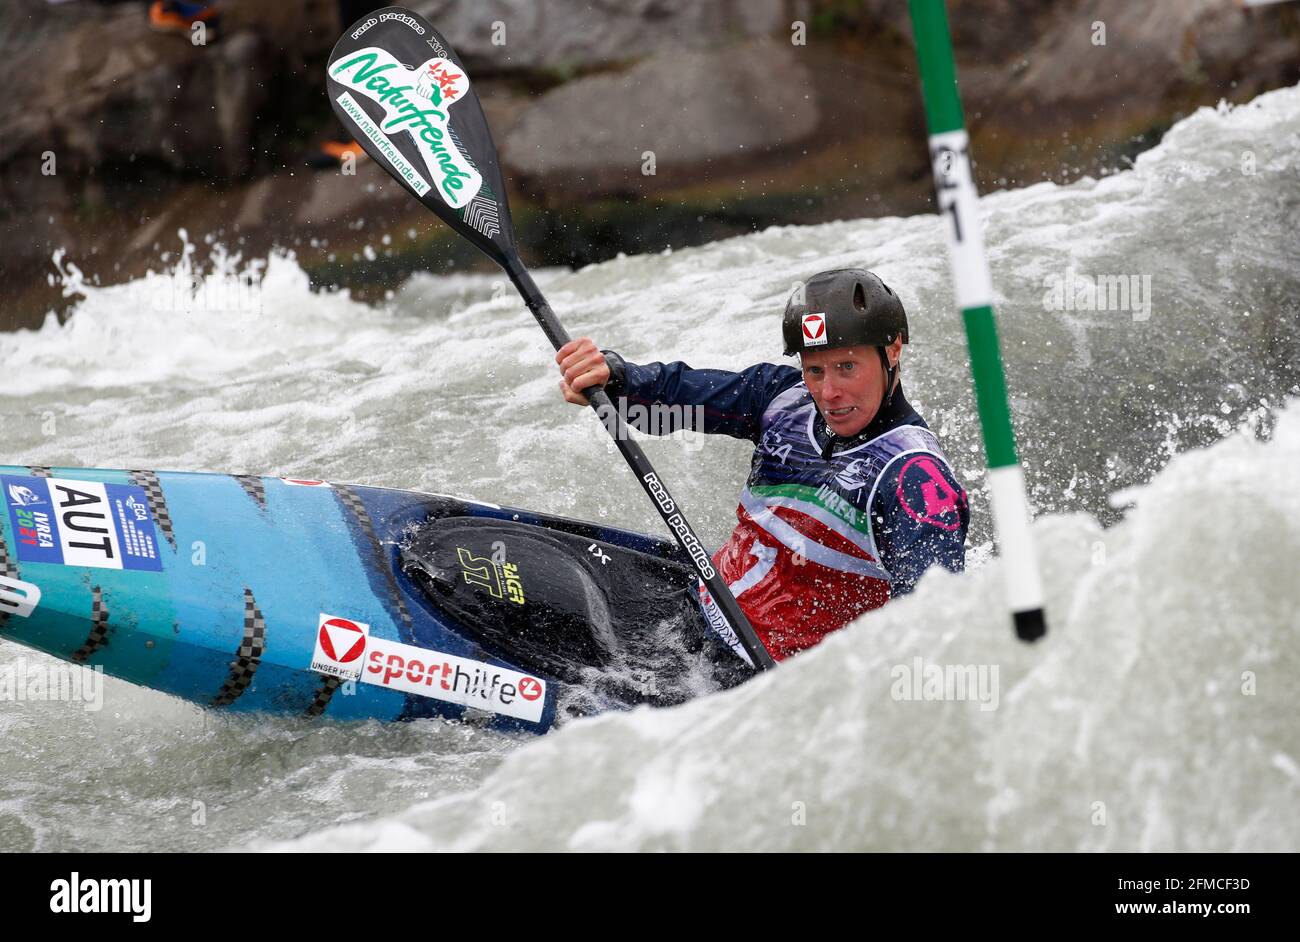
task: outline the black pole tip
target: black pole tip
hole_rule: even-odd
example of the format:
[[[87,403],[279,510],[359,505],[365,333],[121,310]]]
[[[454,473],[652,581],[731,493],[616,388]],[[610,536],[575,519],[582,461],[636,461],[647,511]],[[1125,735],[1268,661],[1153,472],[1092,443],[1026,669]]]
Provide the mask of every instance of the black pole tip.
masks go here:
[[[1038,608],[1031,610],[1014,612],[1013,616],[1016,633],[1019,639],[1026,642],[1033,642],[1045,635],[1047,630],[1043,609]]]

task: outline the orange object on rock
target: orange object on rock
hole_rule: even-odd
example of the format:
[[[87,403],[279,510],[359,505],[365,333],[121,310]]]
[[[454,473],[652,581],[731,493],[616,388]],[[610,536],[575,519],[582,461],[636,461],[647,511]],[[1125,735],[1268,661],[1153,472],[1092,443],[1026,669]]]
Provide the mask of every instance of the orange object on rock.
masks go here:
[[[367,159],[368,155],[362,147],[355,141],[344,142],[331,140],[321,144],[321,151],[341,163],[350,152],[357,161]]]
[[[189,34],[195,23],[203,23],[208,33],[208,40],[215,38],[213,32],[217,24],[220,11],[216,3],[177,2],[166,0],[154,0],[149,9],[149,21],[151,28],[156,31],[183,34]]]

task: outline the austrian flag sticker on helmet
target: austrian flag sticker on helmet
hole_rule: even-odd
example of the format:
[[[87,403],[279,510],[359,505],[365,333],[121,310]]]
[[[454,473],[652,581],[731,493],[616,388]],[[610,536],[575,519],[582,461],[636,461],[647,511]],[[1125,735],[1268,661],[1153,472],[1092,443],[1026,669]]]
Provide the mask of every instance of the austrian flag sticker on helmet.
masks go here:
[[[824,313],[810,313],[802,316],[802,328],[804,346],[826,345],[827,341]]]

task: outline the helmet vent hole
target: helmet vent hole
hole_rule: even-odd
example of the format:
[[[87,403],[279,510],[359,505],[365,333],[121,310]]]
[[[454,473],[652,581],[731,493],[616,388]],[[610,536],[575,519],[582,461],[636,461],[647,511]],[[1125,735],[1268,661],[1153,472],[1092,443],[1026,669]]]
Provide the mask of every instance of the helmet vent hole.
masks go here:
[[[854,288],[853,302],[856,309],[864,312],[867,310],[867,306],[864,289],[861,283],[857,281]]]

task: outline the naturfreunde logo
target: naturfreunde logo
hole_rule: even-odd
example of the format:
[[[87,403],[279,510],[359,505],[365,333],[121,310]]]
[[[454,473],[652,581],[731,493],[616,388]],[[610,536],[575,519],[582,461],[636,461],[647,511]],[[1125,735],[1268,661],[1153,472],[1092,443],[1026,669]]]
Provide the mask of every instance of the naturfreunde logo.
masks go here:
[[[23,657],[15,661],[0,666],[0,702],[59,702],[78,705],[86,712],[99,712],[103,706],[103,668],[72,665],[61,662],[51,664],[29,663]]]
[[[50,911],[56,913],[131,913],[133,921],[139,923],[148,922],[151,917],[151,879],[82,879],[78,871],[73,871],[68,879],[59,879],[51,882]]]
[[[1151,275],[1123,274],[1092,276],[1076,272],[1073,267],[1068,267],[1064,277],[1050,274],[1044,278],[1043,287],[1047,289],[1043,299],[1044,310],[1089,312],[1104,311],[1132,312],[1132,321],[1139,322],[1148,320],[1151,313]]]
[[[470,88],[468,76],[448,59],[433,58],[411,71],[386,51],[377,47],[366,47],[333,68],[332,75],[337,81],[350,83],[355,89],[383,106],[386,115],[381,127],[375,128],[363,110],[345,93],[338,98],[340,104],[365,135],[382,150],[385,156],[408,182],[422,195],[421,183],[428,185],[392,146],[386,135],[395,131],[405,131],[411,135],[430,169],[438,176],[438,188],[443,199],[454,208],[462,208],[476,195],[482,184],[481,176],[459,151],[448,130],[449,105],[465,97]]]
[[[897,701],[978,701],[980,711],[987,712],[997,710],[999,703],[999,667],[995,665],[943,665],[925,662],[919,655],[909,664],[896,664],[891,669],[891,697]]]

